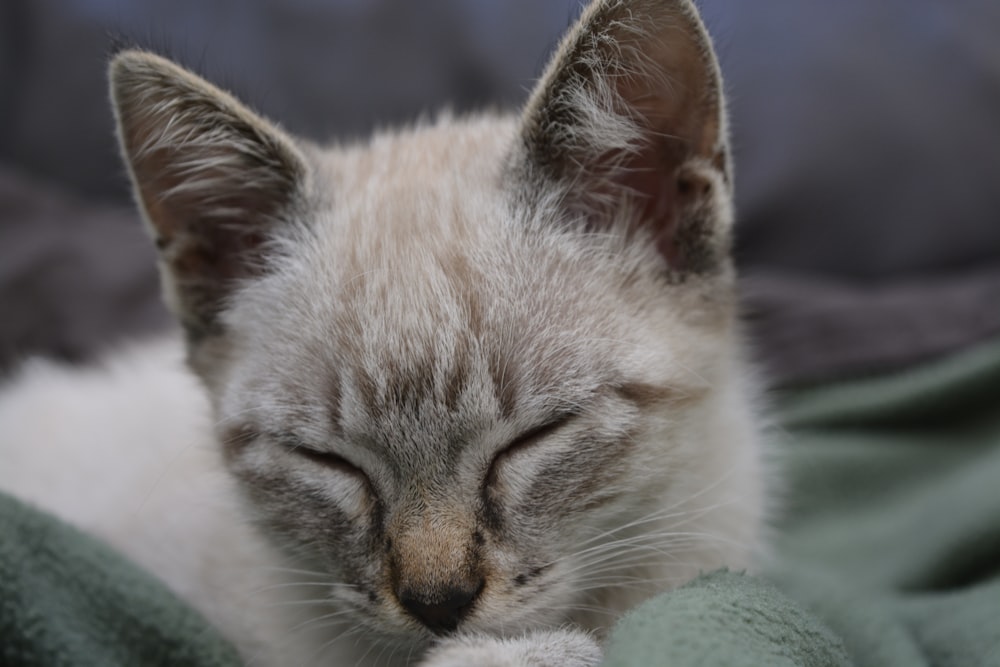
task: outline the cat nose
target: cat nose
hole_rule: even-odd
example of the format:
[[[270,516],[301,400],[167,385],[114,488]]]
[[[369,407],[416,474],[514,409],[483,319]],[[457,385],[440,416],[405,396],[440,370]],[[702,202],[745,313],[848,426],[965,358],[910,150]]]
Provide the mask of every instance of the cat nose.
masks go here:
[[[480,580],[472,585],[453,586],[427,592],[404,589],[397,593],[398,600],[408,613],[437,635],[454,631],[471,610],[484,586],[484,581]]]

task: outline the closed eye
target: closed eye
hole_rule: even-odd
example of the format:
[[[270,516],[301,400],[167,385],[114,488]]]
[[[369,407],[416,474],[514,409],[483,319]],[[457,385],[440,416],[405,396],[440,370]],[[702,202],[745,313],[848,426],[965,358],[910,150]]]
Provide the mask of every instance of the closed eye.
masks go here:
[[[363,489],[365,489],[371,498],[378,498],[378,493],[369,476],[360,468],[341,456],[332,452],[316,449],[300,443],[292,448],[292,452],[325,468],[350,476],[360,483]]]
[[[351,474],[364,475],[363,471],[342,457],[331,452],[323,451],[303,446],[298,446],[293,451],[297,454],[326,467],[336,469]]]
[[[358,467],[336,453],[311,447],[305,444],[293,436],[285,436],[280,439],[290,452],[296,455],[328,468],[349,474],[359,476],[367,480],[365,473]]]
[[[495,483],[500,465],[512,456],[529,448],[545,440],[566,425],[578,415],[574,412],[559,415],[549,421],[522,434],[513,440],[496,455],[490,465],[485,478],[485,486],[490,487]]]

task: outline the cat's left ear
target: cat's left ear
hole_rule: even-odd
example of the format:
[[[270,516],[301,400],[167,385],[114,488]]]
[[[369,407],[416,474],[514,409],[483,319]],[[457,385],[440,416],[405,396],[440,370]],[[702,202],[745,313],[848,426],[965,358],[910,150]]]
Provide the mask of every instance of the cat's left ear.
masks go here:
[[[558,201],[561,214],[584,219],[589,229],[606,229],[614,224],[646,229],[674,276],[713,272],[727,260],[731,219],[731,175],[721,77],[711,43],[695,8],[689,0],[596,0],[586,9],[574,29],[565,38],[527,104],[513,170],[521,180],[520,186],[543,202]]]

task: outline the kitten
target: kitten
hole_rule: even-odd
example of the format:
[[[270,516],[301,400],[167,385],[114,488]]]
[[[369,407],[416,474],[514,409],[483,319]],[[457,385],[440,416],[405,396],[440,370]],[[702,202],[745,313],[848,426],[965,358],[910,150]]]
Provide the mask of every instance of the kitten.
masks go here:
[[[122,146],[142,212],[158,247],[165,294],[185,333],[185,345],[169,340],[133,349],[97,369],[68,371],[42,365],[29,369],[0,400],[1,486],[100,536],[163,579],[229,637],[251,664],[581,665],[600,662],[599,641],[621,613],[648,597],[718,566],[745,567],[759,539],[764,491],[757,428],[736,329],[730,243],[732,181],[721,77],[706,33],[690,0],[597,0],[566,37],[520,117],[485,115],[426,124],[351,147],[323,148],[291,137],[207,82],[148,52],[123,51],[111,63],[111,86]]]

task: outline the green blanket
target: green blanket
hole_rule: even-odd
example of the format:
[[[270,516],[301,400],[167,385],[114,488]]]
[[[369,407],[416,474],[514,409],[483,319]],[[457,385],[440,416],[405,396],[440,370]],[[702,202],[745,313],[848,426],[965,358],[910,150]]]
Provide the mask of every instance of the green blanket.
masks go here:
[[[0,664],[4,667],[127,667],[181,665],[193,667],[221,667],[241,664],[234,650],[198,615],[153,579],[99,542],[0,493]]]
[[[1000,667],[1000,340],[903,373],[788,392],[776,402],[783,429],[779,459],[786,474],[785,512],[779,521],[775,560],[768,566],[767,582],[731,574],[711,575],[644,605],[620,622],[608,652],[606,665],[734,666],[769,665],[852,665],[858,667]]]
[[[610,666],[725,667],[729,666],[1000,667],[1000,340],[903,373],[787,392],[775,401],[781,425],[780,459],[787,481],[774,558],[761,578],[726,572],[711,573],[641,606],[622,621],[611,638],[605,663]],[[151,580],[94,542],[12,500],[0,501],[0,665],[235,665],[239,660],[195,615]]]

